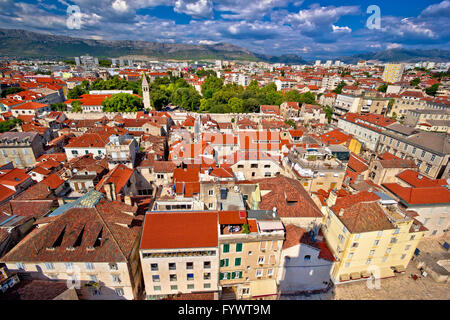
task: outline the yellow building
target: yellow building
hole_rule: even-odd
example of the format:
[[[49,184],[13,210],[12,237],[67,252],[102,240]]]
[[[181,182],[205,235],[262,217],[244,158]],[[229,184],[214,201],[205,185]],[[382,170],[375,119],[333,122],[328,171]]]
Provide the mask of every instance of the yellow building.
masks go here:
[[[386,64],[385,67],[382,77],[382,80],[386,82],[393,83],[400,81],[402,77],[404,69],[404,64]]]
[[[259,211],[248,211],[248,217],[245,211],[219,211],[219,256],[220,260],[219,275],[219,284],[222,290],[221,300],[235,299],[258,300],[276,299],[278,295],[276,281],[280,264],[280,259],[284,236],[284,228],[278,215],[270,211],[257,210]]]
[[[392,199],[380,192],[375,193],[366,191],[355,194],[337,198],[336,192],[332,191],[328,199],[327,204],[323,209],[325,216],[325,222],[323,228],[323,232],[329,247],[337,261],[331,273],[332,280],[336,284],[373,277],[377,279],[391,277],[404,272],[416,248],[426,229],[422,224],[411,217],[412,211],[405,212],[401,210]]]

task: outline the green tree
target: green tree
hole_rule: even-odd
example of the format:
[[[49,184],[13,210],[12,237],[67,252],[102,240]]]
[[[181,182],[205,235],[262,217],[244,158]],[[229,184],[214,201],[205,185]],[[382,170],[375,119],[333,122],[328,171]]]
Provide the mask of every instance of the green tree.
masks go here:
[[[135,112],[143,109],[143,103],[142,99],[133,95],[125,93],[121,93],[110,96],[112,97],[105,99],[102,103],[104,113],[105,112]]]
[[[328,105],[324,106],[322,108],[325,113],[327,120],[328,118],[328,123],[331,123],[333,114],[334,112],[333,108]]]
[[[14,118],[1,122],[0,123],[0,133],[6,132],[14,128],[17,124],[21,124],[22,122],[22,120],[15,118]]]
[[[380,85],[377,89],[377,91],[385,93],[387,91],[388,85],[389,84],[382,84],[384,85]]]
[[[293,120],[289,119],[285,121],[285,125],[286,124],[295,129],[297,128],[297,126],[295,122]]]
[[[236,97],[232,97],[228,102],[228,105],[233,113],[242,113],[244,112],[243,101],[242,99]]]
[[[207,98],[211,98],[214,94],[216,92],[220,90],[223,86],[223,82],[221,78],[213,77],[208,77],[201,86],[201,91],[204,97]]]
[[[435,96],[437,92],[439,87],[442,84],[438,83],[436,83],[431,86],[425,89],[426,94],[431,96]]]
[[[421,79],[417,77],[415,78],[414,79],[410,81],[410,85],[413,86],[418,86],[420,84],[421,80]]]
[[[81,102],[78,100],[76,100],[71,103],[72,107],[72,111],[75,112],[82,112]]]
[[[333,91],[333,92],[337,94],[341,94],[342,93],[342,89],[346,86],[346,83],[343,81],[341,81]]]
[[[55,104],[51,104],[50,107],[52,111],[67,111],[67,105],[63,103],[57,103]]]
[[[19,92],[24,91],[24,89],[19,87],[9,87],[5,89],[1,92],[1,97],[4,98],[8,95],[10,94],[14,94]]]
[[[73,89],[69,90],[68,95],[68,99],[78,99],[81,95],[86,94],[87,94],[87,91],[84,89],[83,89],[81,85],[77,85],[79,86],[75,86]]]

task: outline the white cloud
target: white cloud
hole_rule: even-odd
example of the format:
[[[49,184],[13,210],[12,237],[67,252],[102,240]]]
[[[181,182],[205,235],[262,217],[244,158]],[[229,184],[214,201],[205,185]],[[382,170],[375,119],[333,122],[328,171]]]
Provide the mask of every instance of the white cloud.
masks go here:
[[[218,43],[217,41],[205,40],[200,40],[199,39],[198,44],[203,45],[213,45]]]
[[[112,4],[112,8],[117,11],[120,12],[124,12],[128,10],[128,6],[126,2],[123,0],[115,0]]]
[[[392,44],[387,44],[386,49],[391,49],[402,48],[402,45],[397,43],[390,43]]]
[[[174,11],[180,13],[184,13],[191,16],[196,17],[206,17],[211,16],[212,12],[212,0],[176,0],[174,7]]]
[[[333,32],[336,33],[342,32],[347,33],[351,33],[352,31],[352,29],[347,26],[342,27],[338,26],[332,25]]]

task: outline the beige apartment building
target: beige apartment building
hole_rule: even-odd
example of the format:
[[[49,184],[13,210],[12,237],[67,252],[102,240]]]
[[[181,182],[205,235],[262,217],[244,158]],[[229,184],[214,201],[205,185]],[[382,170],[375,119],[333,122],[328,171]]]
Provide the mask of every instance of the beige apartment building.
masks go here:
[[[109,137],[109,141],[105,147],[106,153],[106,157],[110,171],[119,164],[123,164],[129,168],[134,168],[136,158],[136,154],[138,150],[138,146],[136,140],[132,136],[126,135],[121,136],[113,135]]]
[[[6,132],[1,134],[0,135],[0,165],[4,165],[10,162],[13,162],[14,166],[18,168],[32,168],[36,163],[36,159],[44,153],[42,141],[40,135],[36,132]]]
[[[141,283],[142,279],[139,261],[139,243],[141,227],[135,220],[134,216],[136,208],[116,202],[110,202],[101,198],[101,194],[93,190],[83,203],[71,208],[61,209],[58,215],[43,218],[37,221],[37,228],[4,256],[0,260],[5,263],[8,269],[19,274],[25,278],[61,281],[67,281],[69,286],[73,286],[81,300],[126,300],[139,299],[142,289]]]
[[[359,193],[338,198],[335,192],[331,192],[327,202],[323,209],[325,216],[325,222],[322,230],[329,248],[337,261],[331,272],[331,278],[335,284],[367,279],[372,277],[376,279],[391,277],[404,273],[408,264],[411,259],[418,244],[427,229],[419,222],[411,217],[411,213],[401,209],[393,199],[381,192],[370,192],[364,191]]]
[[[297,178],[308,192],[315,192],[321,189],[326,190],[337,189],[341,188],[345,176],[346,164],[333,156],[331,150],[324,148],[310,148],[296,147],[288,155],[285,159],[285,166],[290,169],[293,176]]]
[[[269,300],[277,298],[278,292],[276,279],[279,271],[281,251],[284,238],[284,227],[279,216],[276,212],[260,210],[247,212],[243,211],[219,211],[219,244],[220,252],[219,284],[222,291],[221,299],[226,300],[233,299],[256,300]]]
[[[218,278],[219,262],[217,212],[209,211],[198,211],[196,212],[152,212],[146,214],[143,232],[140,247],[140,258],[145,286],[146,299],[150,300],[167,298],[181,293],[212,292],[218,292]]]

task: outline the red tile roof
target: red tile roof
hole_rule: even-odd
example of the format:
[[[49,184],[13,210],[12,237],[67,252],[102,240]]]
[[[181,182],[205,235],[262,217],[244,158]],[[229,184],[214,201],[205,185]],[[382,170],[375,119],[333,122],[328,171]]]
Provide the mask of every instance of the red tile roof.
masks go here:
[[[36,110],[50,106],[48,104],[44,104],[35,102],[29,102],[10,108],[13,110]]]
[[[396,183],[388,183],[381,185],[409,205],[415,205],[438,204],[450,204],[450,191],[446,188],[441,186],[431,187],[421,187],[417,188],[403,187]]]
[[[271,191],[260,198],[262,202],[258,205],[260,210],[268,210],[272,211],[275,206],[280,217],[294,217],[322,217],[323,215],[315,203],[298,180],[293,179],[282,176],[277,176],[279,177],[254,180],[258,184],[261,191]]]
[[[434,180],[422,175],[418,172],[411,170],[408,169],[401,172],[401,173],[397,174],[397,177],[407,183],[413,187],[430,187],[443,186],[447,185],[447,181],[444,179],[436,179]]]
[[[110,183],[114,183],[115,187],[115,193],[118,194],[120,193],[130,179],[133,174],[134,170],[129,168],[123,164],[119,164],[104,176],[102,178],[98,184],[97,183],[96,189],[101,192],[105,192],[104,185]]]
[[[201,212],[181,212],[159,213],[150,213],[146,214],[144,226],[141,240],[140,249],[164,249],[187,248],[218,247],[218,239],[217,212],[213,211],[205,211]]]

